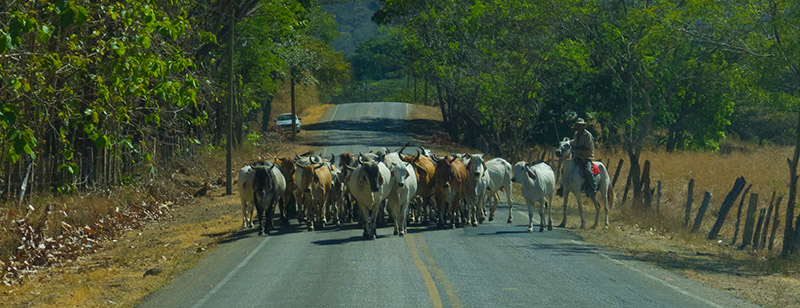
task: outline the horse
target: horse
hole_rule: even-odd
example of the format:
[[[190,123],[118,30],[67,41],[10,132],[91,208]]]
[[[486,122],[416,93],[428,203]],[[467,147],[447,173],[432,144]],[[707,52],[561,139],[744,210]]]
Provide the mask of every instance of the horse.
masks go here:
[[[567,219],[566,207],[568,202],[568,197],[569,193],[573,193],[576,197],[581,220],[580,229],[585,228],[582,206],[581,193],[584,180],[579,166],[572,160],[573,154],[571,140],[565,137],[560,143],[555,152],[556,156],[560,158],[566,157],[568,161],[563,167],[561,175],[561,182],[563,190],[564,210],[564,215],[559,227],[565,227]],[[600,170],[599,174],[593,176],[598,184],[598,192],[600,192],[605,210],[605,223],[604,228],[608,228],[609,220],[609,207],[612,206],[615,198],[613,189],[608,171],[602,162],[592,162]],[[590,198],[593,202],[596,210],[596,214],[594,224],[591,228],[593,229],[597,227],[600,213],[600,208],[597,193],[591,193],[586,192],[586,197]]]

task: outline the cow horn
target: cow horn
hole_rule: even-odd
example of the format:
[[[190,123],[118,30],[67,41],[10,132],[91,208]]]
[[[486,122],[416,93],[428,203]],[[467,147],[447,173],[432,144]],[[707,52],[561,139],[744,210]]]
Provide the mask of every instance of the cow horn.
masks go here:
[[[402,153],[405,148],[410,145],[410,142],[408,142],[402,146],[397,152],[400,153]]]
[[[348,165],[344,165],[345,169],[352,171],[356,169],[356,168],[353,167]]]
[[[299,160],[303,158],[301,157],[300,157],[296,152],[295,155],[295,160]]]
[[[335,164],[335,156],[332,152],[331,154],[331,158],[330,162],[331,164]]]

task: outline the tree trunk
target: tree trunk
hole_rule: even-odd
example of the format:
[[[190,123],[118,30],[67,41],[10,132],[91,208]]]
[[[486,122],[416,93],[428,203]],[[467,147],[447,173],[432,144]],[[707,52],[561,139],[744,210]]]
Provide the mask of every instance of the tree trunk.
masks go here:
[[[271,104],[274,98],[274,95],[270,94],[268,94],[262,104],[262,117],[261,130],[262,132],[266,132],[268,130],[270,122],[271,106]]]
[[[798,179],[797,170],[798,160],[800,157],[800,112],[797,113],[798,118],[796,127],[795,138],[796,136],[795,147],[792,159],[788,161],[790,171],[789,192],[786,215],[786,223],[784,231],[783,247],[782,248],[781,257],[787,257],[794,252],[796,244],[794,238],[793,226],[794,210],[797,192],[797,183]]]

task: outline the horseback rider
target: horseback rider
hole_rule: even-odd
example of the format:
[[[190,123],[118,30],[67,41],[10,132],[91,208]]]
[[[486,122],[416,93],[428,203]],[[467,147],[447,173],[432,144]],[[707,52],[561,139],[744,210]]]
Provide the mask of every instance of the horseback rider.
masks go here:
[[[573,149],[573,160],[580,167],[581,173],[585,181],[585,187],[588,193],[594,194],[599,189],[592,173],[592,161],[594,158],[594,140],[592,134],[586,130],[586,124],[587,124],[583,118],[578,118],[574,125],[575,131],[573,138],[571,142]]]

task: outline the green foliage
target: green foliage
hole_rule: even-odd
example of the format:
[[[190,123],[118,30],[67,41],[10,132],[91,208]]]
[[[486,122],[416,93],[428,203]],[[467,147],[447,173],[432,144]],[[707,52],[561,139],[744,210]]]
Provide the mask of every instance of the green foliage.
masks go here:
[[[249,112],[259,107],[262,98],[273,95],[280,81],[292,68],[283,56],[290,45],[297,50],[305,50],[309,56],[294,62],[299,74],[304,74],[333,88],[349,77],[349,68],[342,55],[332,52],[328,43],[336,37],[335,22],[321,10],[315,1],[220,1],[214,2],[137,0],[117,2],[79,0],[9,2],[0,21],[0,96],[6,99],[0,105],[0,171],[37,160],[36,166],[52,166],[53,170],[35,169],[43,183],[36,187],[50,187],[59,192],[75,191],[78,182],[91,185],[97,181],[109,184],[121,177],[115,172],[135,172],[124,178],[135,179],[140,166],[151,168],[169,160],[178,147],[183,153],[212,139],[224,121],[220,100],[227,97],[227,64],[226,40],[229,36],[230,8],[237,7],[236,50],[237,91]],[[312,65],[301,67],[303,59],[314,58]]]

